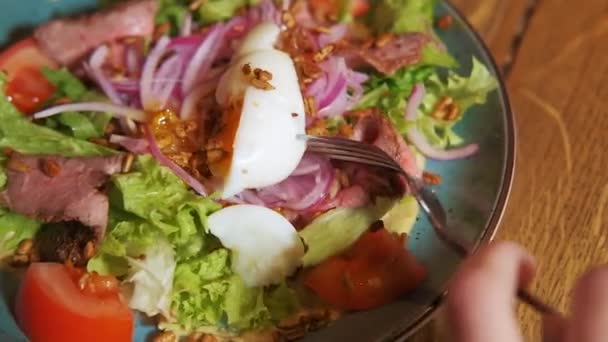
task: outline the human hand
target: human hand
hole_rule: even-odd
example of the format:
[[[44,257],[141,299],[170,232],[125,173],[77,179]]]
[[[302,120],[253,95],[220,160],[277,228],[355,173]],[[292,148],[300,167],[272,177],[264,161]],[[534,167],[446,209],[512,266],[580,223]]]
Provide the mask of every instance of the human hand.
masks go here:
[[[446,307],[447,319],[454,341],[459,342],[519,342],[524,340],[521,334],[515,312],[516,293],[518,288],[527,286],[535,274],[535,259],[518,245],[510,242],[495,242],[482,247],[477,253],[465,261],[451,282],[448,291]],[[589,271],[579,279],[573,291],[570,317],[552,316],[543,317],[544,342],[608,342],[608,266]]]

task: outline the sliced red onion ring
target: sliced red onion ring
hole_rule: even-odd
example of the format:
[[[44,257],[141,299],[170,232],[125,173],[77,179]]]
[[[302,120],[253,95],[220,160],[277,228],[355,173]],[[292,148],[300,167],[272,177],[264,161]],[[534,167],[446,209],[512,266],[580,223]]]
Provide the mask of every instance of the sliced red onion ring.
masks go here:
[[[326,198],[334,178],[334,170],[329,160],[320,156],[312,154],[306,154],[294,172],[285,180],[277,184],[257,190],[248,190],[244,191],[237,196],[240,200],[251,204],[264,205],[268,207],[280,207],[297,211],[305,211],[315,206]]]
[[[193,177],[163,154],[156,142],[150,128],[147,124],[144,126],[144,130],[149,146],[150,153],[157,159],[160,164],[168,168],[173,172],[194,190],[199,194],[203,196],[207,196],[207,192],[203,184]]]
[[[407,130],[407,138],[423,155],[431,159],[445,161],[465,158],[474,154],[479,150],[479,146],[476,144],[472,144],[461,147],[448,150],[444,150],[436,148],[430,144],[424,136],[418,129],[415,124]],[[418,109],[422,102],[426,92],[423,83],[417,83],[414,87],[408,99],[405,116],[406,120],[411,121],[417,120],[418,114]]]
[[[346,91],[346,78],[342,73],[338,73],[333,81],[332,87],[329,90],[322,101],[319,104],[319,108],[323,109],[323,108],[328,106],[335,101],[337,97],[341,94]]]
[[[148,148],[149,144],[146,139],[138,138],[134,138],[122,135],[112,134],[109,138],[109,143],[117,144],[123,147],[127,150],[133,153],[137,154],[141,154],[148,153]]]
[[[157,41],[156,45],[149,54],[144,65],[140,81],[140,95],[142,106],[145,110],[158,110],[162,109],[159,104],[152,90],[152,85],[157,67],[166,50],[166,49],[171,40],[167,36],[163,36]]]
[[[159,108],[166,108],[168,100],[176,86],[180,81],[179,77],[182,69],[182,60],[178,54],[170,57],[161,65],[156,74],[153,82],[151,86],[151,91],[156,97]]]
[[[109,79],[103,72],[102,67],[107,57],[109,51],[107,45],[101,45],[91,54],[88,65],[85,64],[85,68],[88,72],[90,76],[97,84],[108,98],[115,104],[120,105],[124,105],[123,101]]]
[[[448,150],[443,150],[435,148],[428,142],[424,136],[416,127],[413,127],[408,130],[407,135],[409,141],[413,143],[420,152],[427,157],[436,160],[445,161],[466,158],[478,152],[479,148],[478,144],[471,144],[461,147]]]
[[[188,94],[196,84],[201,75],[206,75],[217,55],[223,42],[222,38],[224,30],[224,26],[221,24],[215,24],[209,31],[207,35],[194,54],[184,73],[183,77],[181,90],[182,94]]]
[[[55,106],[39,112],[33,115],[33,118],[38,119],[52,116],[60,113],[73,111],[80,112],[103,112],[110,113],[118,117],[122,117],[129,118],[136,121],[145,122],[147,117],[146,113],[141,110],[129,107],[100,102],[83,102],[81,103],[73,103]]]
[[[405,120],[412,121],[416,120],[418,115],[417,112],[423,100],[426,93],[426,89],[422,83],[415,84],[411,93],[408,99],[405,111]]]

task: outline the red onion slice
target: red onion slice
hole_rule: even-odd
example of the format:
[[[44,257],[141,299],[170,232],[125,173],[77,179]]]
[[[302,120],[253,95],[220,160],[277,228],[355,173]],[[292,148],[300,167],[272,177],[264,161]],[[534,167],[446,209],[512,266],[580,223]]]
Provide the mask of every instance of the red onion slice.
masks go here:
[[[106,45],[100,46],[91,54],[88,65],[86,63],[85,68],[88,72],[90,76],[97,84],[108,98],[115,104],[124,105],[123,101],[107,76],[103,73],[102,67],[108,55],[109,50]]]
[[[413,127],[408,130],[407,135],[409,141],[413,143],[420,152],[427,157],[436,160],[445,161],[465,158],[477,153],[480,147],[476,144],[472,144],[461,147],[448,150],[443,150],[435,148],[428,142],[424,136],[416,127]]]
[[[81,103],[73,103],[55,106],[39,112],[33,115],[33,118],[38,119],[48,117],[65,112],[105,112],[113,114],[114,116],[127,118],[141,122],[146,122],[147,116],[145,112],[141,110],[129,107],[100,102],[83,102]]]
[[[127,150],[133,153],[137,154],[141,154],[148,153],[148,148],[149,144],[146,139],[138,138],[134,138],[122,135],[112,134],[109,138],[109,143],[117,144],[123,147]]]
[[[305,154],[297,168],[288,178],[277,184],[257,190],[248,190],[244,191],[237,196],[241,201],[252,204],[263,205],[269,207],[280,207],[297,211],[303,211],[308,210],[324,200],[327,196],[334,177],[334,170],[332,165],[326,158],[312,154]]]
[[[152,49],[147,58],[144,65],[140,81],[140,95],[142,106],[145,110],[160,110],[161,108],[152,91],[152,85],[157,67],[166,50],[166,49],[171,40],[167,36],[163,36],[157,41],[156,46]]]
[[[223,42],[222,38],[224,30],[223,24],[217,24],[212,26],[207,35],[194,54],[190,62],[187,66],[183,76],[181,90],[182,94],[188,94],[196,84],[200,76],[207,73],[220,50],[221,45]]]
[[[423,155],[431,159],[445,161],[465,158],[474,154],[479,150],[479,146],[476,144],[472,144],[461,147],[448,150],[444,150],[436,148],[429,143],[422,133],[418,129],[414,123],[407,131],[407,138]],[[406,120],[411,121],[416,121],[418,116],[418,109],[422,102],[426,93],[423,83],[417,83],[414,87],[408,99],[405,115]]]
[[[179,77],[182,69],[182,59],[177,54],[167,59],[160,67],[156,74],[151,86],[151,92],[155,95],[159,108],[167,108],[167,103],[176,86],[180,81]]]
[[[203,184],[193,177],[163,154],[156,142],[150,128],[147,124],[143,126],[146,138],[148,140],[150,153],[157,159],[160,164],[168,168],[176,175],[180,178],[194,190],[199,194],[203,196],[207,196],[207,192]]]
[[[415,84],[407,102],[405,114],[405,119],[409,121],[413,121],[417,119],[418,114],[417,113],[418,109],[422,103],[423,100],[426,93],[426,89],[422,83]]]

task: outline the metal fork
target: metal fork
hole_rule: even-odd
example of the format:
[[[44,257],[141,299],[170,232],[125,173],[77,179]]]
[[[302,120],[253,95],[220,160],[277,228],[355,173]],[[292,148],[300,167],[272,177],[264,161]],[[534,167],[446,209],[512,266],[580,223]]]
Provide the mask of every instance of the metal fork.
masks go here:
[[[463,257],[470,255],[473,251],[465,242],[447,232],[447,218],[446,213],[437,196],[429,187],[425,186],[421,179],[413,177],[404,171],[397,162],[377,146],[339,137],[328,137],[304,135],[299,135],[298,138],[307,142],[307,151],[323,154],[329,158],[381,167],[394,171],[403,176],[408,186],[440,239],[457,253]],[[519,289],[517,295],[520,300],[528,304],[541,314],[559,314],[556,310],[525,290]]]

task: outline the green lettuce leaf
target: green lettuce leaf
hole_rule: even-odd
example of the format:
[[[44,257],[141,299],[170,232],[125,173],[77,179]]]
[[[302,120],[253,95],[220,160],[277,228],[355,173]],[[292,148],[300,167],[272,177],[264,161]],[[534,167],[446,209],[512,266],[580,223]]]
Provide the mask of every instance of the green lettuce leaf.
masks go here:
[[[274,288],[265,289],[247,287],[241,278],[232,272],[230,265],[230,253],[227,249],[219,248],[209,253],[183,261],[178,263],[175,273],[172,306],[176,322],[168,326],[171,330],[182,330],[189,331],[195,328],[208,327],[212,329],[227,327],[232,330],[240,330],[263,327],[269,325],[273,321],[278,321],[294,313],[299,306],[294,292],[284,283]]]
[[[171,295],[176,264],[172,247],[165,239],[158,239],[155,243],[149,246],[144,252],[145,258],[141,259],[137,258],[129,258],[129,276],[126,282],[133,284],[133,290],[129,300],[129,307],[142,312],[151,317],[158,314],[161,314],[166,317],[170,316]]]
[[[8,147],[24,154],[57,154],[68,157],[83,156],[97,156],[110,155],[116,152],[108,148],[85,141],[64,135],[52,129],[35,124],[24,117],[11,103],[7,101],[4,91],[6,80],[6,76],[0,72],[0,148]]]
[[[189,2],[188,0],[159,0],[159,8],[157,12],[155,20],[157,24],[162,24],[166,23],[170,24],[171,28],[171,34],[175,35],[179,32],[179,28],[183,25],[184,20],[189,10],[188,8]]]
[[[407,196],[401,199],[385,198],[378,198],[375,204],[370,206],[357,208],[335,208],[317,217],[307,226],[298,233],[307,247],[307,251],[302,260],[304,267],[313,266],[332,256],[339,254],[347,249],[358,240],[361,235],[366,232],[372,223],[379,220],[383,221],[384,227],[389,231],[400,234],[408,234],[415,223],[419,209],[417,202],[412,196]]]
[[[12,254],[22,240],[33,238],[36,233],[42,224],[38,221],[34,220],[0,207],[0,259]]]
[[[111,205],[109,229],[96,257],[89,261],[87,269],[127,277],[128,281],[134,281],[139,292],[135,293],[132,307],[150,312],[165,312],[167,283],[159,280],[167,278],[171,262],[168,253],[157,253],[160,242],[167,241],[175,255],[175,269],[170,297],[171,320],[167,328],[188,331],[208,326],[214,329],[247,329],[269,325],[273,319],[280,319],[291,312],[296,305],[295,294],[285,289],[247,288],[241,278],[231,270],[230,251],[221,247],[217,239],[206,231],[206,216],[219,209],[219,205],[208,198],[203,198],[189,191],[186,185],[168,169],[159,165],[150,155],[138,156],[131,173],[114,176],[110,193]],[[147,256],[140,262],[138,258],[143,255]]]
[[[138,157],[134,172],[113,176],[114,189],[110,192],[113,205],[119,205],[123,210],[135,215],[153,226],[161,232],[176,249],[178,259],[185,258],[196,254],[203,249],[204,241],[203,236],[207,233],[206,220],[207,215],[216,210],[220,209],[220,205],[209,199],[198,196],[191,192],[181,179],[168,169],[159,165],[157,161],[148,155]]]
[[[425,136],[430,143],[436,147],[447,148],[451,146],[457,146],[463,143],[463,139],[453,130],[454,126],[461,120],[466,113],[468,109],[475,105],[485,104],[488,94],[496,89],[498,85],[496,78],[491,74],[488,68],[474,57],[472,61],[472,68],[469,76],[462,76],[450,70],[445,80],[440,77],[436,74],[429,77],[425,82],[427,92],[420,110],[426,115],[421,116],[417,123],[419,129]],[[461,114],[456,120],[452,121],[437,120],[430,115],[437,104],[444,97],[451,97],[457,105]]]
[[[238,10],[246,6],[258,4],[261,0],[207,0],[202,2],[201,6],[193,13],[193,20],[200,24],[204,25],[222,21],[232,18]],[[169,23],[171,27],[170,31],[172,35],[178,34],[179,30],[182,26],[185,19],[189,11],[189,6],[192,1],[188,0],[159,0],[159,9],[155,19],[157,24]]]
[[[442,148],[461,145],[464,140],[454,131],[454,127],[472,106],[485,103],[488,94],[497,88],[497,80],[482,63],[473,57],[471,73],[467,76],[462,76],[449,69],[446,77],[441,77],[435,67],[427,66],[420,66],[401,69],[392,76],[384,76],[376,75],[372,76],[365,86],[366,90],[356,109],[373,108],[378,108],[388,117],[399,132],[404,136],[411,124],[416,124],[418,128],[432,145]],[[415,84],[420,82],[424,83],[426,90],[426,94],[420,109],[421,114],[415,123],[405,121],[404,113],[408,98]],[[451,121],[437,120],[431,116],[438,101],[447,96],[453,98],[460,110],[461,114],[457,120]]]
[[[73,112],[66,112],[55,116],[45,119],[45,125],[49,127],[76,138],[86,140],[95,137],[102,137],[112,117],[111,113]],[[105,100],[101,94],[88,90],[81,81],[77,78],[65,68],[59,69],[52,69],[43,67],[42,71],[44,75],[55,88],[55,92],[49,102],[52,103],[57,100],[63,98],[67,98],[73,102]]]
[[[436,0],[380,0],[372,2],[374,5],[371,12],[372,25],[378,32],[393,32],[397,33],[414,32],[425,32],[432,22],[433,12]]]
[[[207,0],[202,4],[198,10],[198,17],[201,23],[206,24],[225,20],[233,17],[238,9],[250,5],[255,5],[261,1],[259,0]]]
[[[435,68],[428,66],[418,66],[398,70],[393,76],[373,75],[365,85],[365,92],[361,100],[357,105],[356,109],[377,108],[383,113],[388,116],[393,124],[400,133],[404,136],[409,127],[404,117],[404,113],[408,98],[415,84],[421,82],[425,82],[432,76],[436,74]]]

